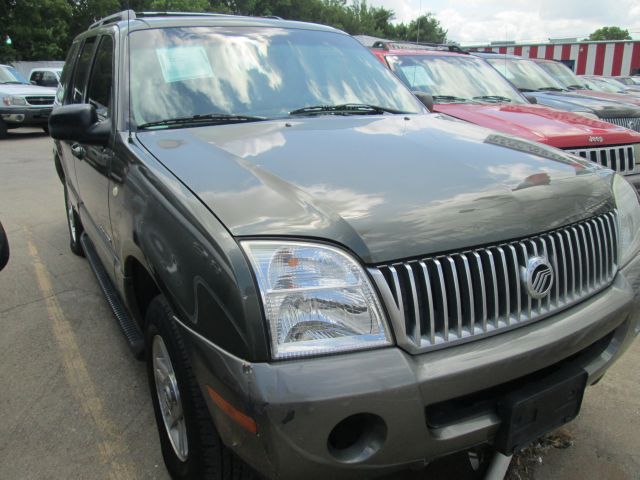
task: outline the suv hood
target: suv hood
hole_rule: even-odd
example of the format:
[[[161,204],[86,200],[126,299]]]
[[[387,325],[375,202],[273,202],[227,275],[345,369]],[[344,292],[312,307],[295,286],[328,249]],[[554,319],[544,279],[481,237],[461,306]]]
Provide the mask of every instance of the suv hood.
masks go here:
[[[40,95],[45,95],[54,96],[56,92],[56,87],[43,87],[30,84],[0,84],[0,94],[5,95],[19,95],[23,96]]]
[[[324,239],[344,245],[370,264],[504,241],[551,230],[612,208],[611,172],[550,147],[507,136],[438,114],[341,117],[333,116],[296,118],[243,124],[138,132],[137,139],[200,198],[235,236],[288,236]]]
[[[602,118],[636,117],[640,116],[640,108],[627,104],[582,95],[570,92],[558,92],[546,91],[544,92],[527,92],[526,95],[535,97],[539,104],[563,110],[574,111],[587,111],[592,112]]]
[[[640,142],[640,134],[622,127],[615,126],[609,123],[597,121],[569,112],[556,110],[537,105],[506,104],[435,104],[435,110],[469,122],[530,140],[544,143],[559,148],[587,148],[593,146],[589,137],[600,136],[602,140],[598,145],[616,145]]]

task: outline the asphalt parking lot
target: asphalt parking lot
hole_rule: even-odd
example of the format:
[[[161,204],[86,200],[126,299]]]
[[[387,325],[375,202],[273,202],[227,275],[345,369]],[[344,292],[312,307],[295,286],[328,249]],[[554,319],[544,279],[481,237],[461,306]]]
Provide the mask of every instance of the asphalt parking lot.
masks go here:
[[[0,141],[0,217],[9,237],[12,255],[9,264],[0,275],[0,479],[151,478],[168,479],[160,453],[143,363],[133,359],[87,263],[69,252],[62,192],[51,158],[52,141],[39,130],[11,131],[9,139]],[[581,416],[564,429],[564,436],[573,442],[568,449],[546,449],[538,461],[537,453],[528,459],[535,467],[511,471],[511,478],[572,480],[576,479],[640,479],[640,342],[636,341],[623,359],[614,366],[600,383],[587,391]],[[424,471],[399,475],[401,479],[453,478],[432,467]]]

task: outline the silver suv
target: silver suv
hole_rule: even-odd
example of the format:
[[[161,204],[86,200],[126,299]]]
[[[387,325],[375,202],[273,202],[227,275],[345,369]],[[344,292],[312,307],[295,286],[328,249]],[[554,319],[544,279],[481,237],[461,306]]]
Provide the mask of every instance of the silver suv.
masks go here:
[[[48,117],[51,112],[55,97],[56,88],[50,88],[33,85],[14,68],[7,65],[0,65],[0,138],[6,138],[8,129],[30,126],[38,126],[48,133]]]

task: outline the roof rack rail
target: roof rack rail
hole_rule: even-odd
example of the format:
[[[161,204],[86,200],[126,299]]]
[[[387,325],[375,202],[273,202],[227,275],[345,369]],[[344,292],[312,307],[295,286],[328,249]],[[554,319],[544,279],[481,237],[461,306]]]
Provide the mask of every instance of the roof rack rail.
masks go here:
[[[136,19],[136,13],[132,10],[125,10],[120,12],[110,15],[99,20],[90,25],[89,29],[93,29],[107,24],[115,23],[119,21],[130,19]]]
[[[373,44],[372,48],[385,49],[383,50],[398,49],[413,49],[418,50],[422,49],[427,50],[440,50],[463,54],[468,54],[470,53],[457,45],[449,44],[443,44],[422,42],[400,41],[395,41],[391,40],[389,41],[378,41]]]
[[[213,12],[185,12],[163,11],[145,11],[141,12],[137,12],[136,14],[138,18],[149,17],[162,17],[169,16],[186,17],[201,16],[206,17],[211,16],[218,17],[235,16],[230,14],[217,13]]]

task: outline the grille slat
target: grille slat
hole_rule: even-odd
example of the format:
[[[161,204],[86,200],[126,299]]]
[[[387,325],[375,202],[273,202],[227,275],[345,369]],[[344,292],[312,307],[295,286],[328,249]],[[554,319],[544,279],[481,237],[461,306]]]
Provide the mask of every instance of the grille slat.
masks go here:
[[[601,147],[574,149],[567,149],[566,151],[573,154],[592,161],[624,175],[628,175],[640,172],[640,168],[636,167],[636,161],[640,161],[640,159],[636,159],[634,149],[632,145],[625,145],[627,146]]]
[[[53,105],[55,96],[51,95],[52,96],[25,96],[26,102],[30,105],[34,106]]]
[[[600,118],[601,121],[611,123],[618,126],[631,129],[636,131],[640,131],[640,117],[620,117],[618,118]]]
[[[616,212],[611,212],[543,235],[490,247],[377,267],[390,291],[402,320],[404,331],[399,333],[419,352],[494,333],[542,318],[567,307],[608,286],[615,276],[618,238]],[[528,259],[536,255],[545,256],[553,267],[555,278],[549,294],[539,300],[533,299],[521,283]]]

